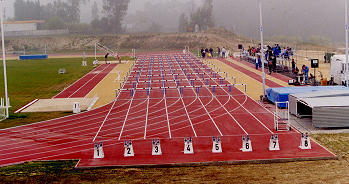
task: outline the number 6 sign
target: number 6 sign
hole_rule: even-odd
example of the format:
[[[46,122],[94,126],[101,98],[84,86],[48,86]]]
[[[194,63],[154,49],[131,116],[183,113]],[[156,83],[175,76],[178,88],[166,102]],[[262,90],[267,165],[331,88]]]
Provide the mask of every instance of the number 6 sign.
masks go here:
[[[251,152],[252,150],[252,146],[251,141],[249,135],[246,135],[246,138],[244,135],[242,138],[242,146],[241,150],[244,152]]]

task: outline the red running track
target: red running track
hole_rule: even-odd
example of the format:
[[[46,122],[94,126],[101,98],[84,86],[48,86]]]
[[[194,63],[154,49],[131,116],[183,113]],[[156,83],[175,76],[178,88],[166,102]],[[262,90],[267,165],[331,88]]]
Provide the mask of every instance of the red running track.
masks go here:
[[[257,81],[262,83],[263,82],[261,76],[258,74],[242,67],[227,60],[222,58],[217,59],[224,63],[230,66],[247,75],[250,77],[251,77]],[[265,79],[265,82],[267,86],[272,87],[285,87],[275,82],[268,79]]]
[[[96,110],[35,124],[7,129],[0,130],[0,141],[4,149],[0,149],[0,165],[2,166],[36,160],[54,160],[79,159],[78,167],[123,166],[165,164],[174,164],[212,162],[222,161],[231,162],[253,160],[332,158],[333,154],[313,141],[311,150],[302,150],[298,148],[300,140],[300,135],[297,131],[284,132],[274,132],[273,127],[273,114],[233,86],[229,89],[230,84],[198,59],[191,55],[175,53],[159,55],[139,55],[123,88],[114,102]],[[105,157],[101,159],[93,159],[93,147],[95,141],[103,141]],[[270,135],[278,133],[280,142],[280,151],[269,151],[268,147]],[[151,156],[151,143],[153,138],[161,139],[162,156]],[[242,144],[241,137],[247,134],[251,136],[253,152],[244,152],[240,150]],[[124,149],[123,140],[132,140],[135,156],[127,158],[123,156]],[[184,137],[193,137],[194,154],[185,155],[183,151],[184,145]],[[212,136],[221,136],[223,153],[212,153]]]
[[[268,74],[268,72],[266,72],[266,76],[267,75],[275,77],[280,80],[284,82],[288,83],[291,78],[290,78],[279,73],[277,73],[273,72],[272,75]],[[250,67],[251,68],[255,69],[255,65],[251,63],[245,61],[239,58],[235,57],[236,58],[231,58],[234,60],[245,65]],[[261,71],[262,69],[260,68],[257,70]]]
[[[117,64],[104,64],[99,66],[90,72],[61,92],[54,97],[55,98],[81,98],[86,96],[100,81],[114,69]]]

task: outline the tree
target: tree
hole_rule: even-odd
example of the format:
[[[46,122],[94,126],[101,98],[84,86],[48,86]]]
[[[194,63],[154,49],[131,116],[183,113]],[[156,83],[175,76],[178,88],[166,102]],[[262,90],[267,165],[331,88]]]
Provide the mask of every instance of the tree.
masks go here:
[[[122,32],[122,21],[126,14],[130,0],[104,0],[103,8],[107,22],[104,26],[105,27],[107,32],[112,33],[118,33]]]
[[[45,28],[50,30],[61,29],[66,28],[66,24],[64,22],[60,17],[54,16],[47,20],[46,25],[45,23]]]
[[[76,23],[80,22],[80,8],[81,4],[89,0],[65,0],[67,1],[59,0],[54,0],[46,5],[41,5],[39,0],[16,0],[14,4],[15,16],[15,20],[29,20],[38,19],[48,20],[54,17],[58,17],[67,23]]]
[[[41,6],[39,0],[33,1],[26,0],[28,1],[20,0],[16,0],[14,3],[14,9],[15,13],[14,16],[15,20],[26,20],[41,19],[41,15],[42,11]]]
[[[194,30],[195,25],[198,25],[201,30],[206,30],[209,28],[214,26],[213,15],[213,0],[206,0],[202,7],[198,8],[195,12],[191,14],[190,19],[190,27]]]
[[[99,18],[99,10],[98,5],[96,1],[94,1],[94,2],[91,13],[92,13],[92,20],[98,20]]]
[[[185,14],[183,13],[182,13],[179,18],[179,22],[178,31],[181,32],[187,32],[188,30],[189,23],[187,18]]]

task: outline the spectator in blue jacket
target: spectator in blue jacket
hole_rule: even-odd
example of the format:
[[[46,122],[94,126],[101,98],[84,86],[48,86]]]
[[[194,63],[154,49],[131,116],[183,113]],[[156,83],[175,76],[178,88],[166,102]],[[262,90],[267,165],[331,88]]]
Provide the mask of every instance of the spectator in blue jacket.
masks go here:
[[[308,78],[309,68],[307,66],[303,65],[302,68],[302,72],[304,76],[306,84],[307,82],[308,84]]]

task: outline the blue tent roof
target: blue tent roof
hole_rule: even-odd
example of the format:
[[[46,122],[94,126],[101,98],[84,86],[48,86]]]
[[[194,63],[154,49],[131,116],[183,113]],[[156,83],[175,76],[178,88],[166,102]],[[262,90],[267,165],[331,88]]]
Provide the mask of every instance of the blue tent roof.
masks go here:
[[[270,101],[274,103],[277,102],[284,102],[288,101],[288,95],[290,94],[303,93],[307,93],[320,91],[343,90],[349,90],[349,88],[348,88],[344,86],[305,86],[303,87],[287,87],[273,88],[269,88],[266,90],[267,96]],[[280,107],[285,107],[281,105],[280,105]]]

